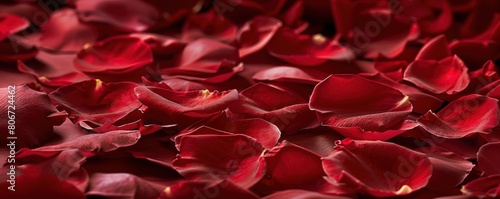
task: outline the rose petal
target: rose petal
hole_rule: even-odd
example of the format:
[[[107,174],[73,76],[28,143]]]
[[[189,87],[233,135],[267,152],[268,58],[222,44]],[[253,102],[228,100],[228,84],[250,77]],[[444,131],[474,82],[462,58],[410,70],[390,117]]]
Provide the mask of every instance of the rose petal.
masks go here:
[[[299,189],[288,189],[290,190],[279,191],[269,195],[263,198],[264,199],[280,199],[284,198],[291,199],[339,199],[348,199],[349,197],[338,196],[332,195],[328,195],[315,192],[308,191]]]
[[[138,141],[141,136],[140,131],[126,131],[119,130],[115,131],[111,131],[106,133],[100,134],[90,134],[77,137],[67,142],[55,145],[44,146],[33,150],[40,151],[61,151],[71,149],[77,149],[82,151],[99,152],[97,151],[107,152],[115,150],[118,148],[123,147],[134,145]]]
[[[264,47],[269,42],[276,32],[282,25],[280,21],[274,18],[259,16],[257,16],[243,25],[238,32],[238,36],[237,40],[239,45],[239,53],[241,57],[245,57],[253,53],[258,51]]]
[[[225,42],[229,43],[233,41],[236,37],[237,27],[229,20],[218,16],[215,11],[210,11],[205,13],[196,15],[191,15],[187,21],[184,24],[182,32],[182,40],[186,41],[190,41],[195,40],[201,38],[211,38],[219,40]]]
[[[444,35],[440,35],[433,38],[427,42],[425,44],[421,49],[415,59],[416,60],[441,60],[446,58],[452,55],[452,54],[448,46],[449,45],[445,36]]]
[[[187,178],[204,179],[227,179],[235,184],[244,188],[249,188],[259,181],[265,175],[265,161],[261,158],[261,154],[264,149],[261,145],[252,138],[244,135],[200,135],[192,136],[188,135],[181,138],[179,149],[180,153],[177,159],[173,163],[174,167]]]
[[[317,111],[319,118],[325,125],[333,127],[358,127],[364,130],[375,131],[385,131],[390,127],[402,121],[412,110],[412,106],[407,97],[397,90],[376,82],[361,77],[356,75],[332,75],[316,85],[310,99],[309,105],[310,109]],[[370,103],[365,101],[370,98]]]
[[[468,183],[462,187],[461,191],[465,194],[471,196],[482,198],[494,198],[499,196],[500,194],[500,176],[498,173],[497,175],[493,175],[476,179]]]
[[[85,22],[98,22],[108,24],[127,31],[142,32],[155,24],[157,19],[160,17],[160,12],[151,5],[143,1],[135,0],[130,1],[125,4],[118,0],[79,0],[75,2],[76,9],[78,12],[80,19]]]
[[[479,166],[484,172],[485,175],[489,175],[500,174],[500,168],[498,165],[498,153],[500,150],[500,142],[495,142],[491,143],[488,143],[482,146],[479,150],[477,154],[477,159]]]
[[[201,119],[215,114],[222,111],[238,99],[238,92],[235,90],[219,92],[215,91],[211,92],[207,90],[189,91],[174,91],[161,88],[149,87],[136,87],[135,92],[140,102],[147,106],[146,115],[158,121],[167,122],[185,123],[197,118]]]
[[[451,139],[461,138],[474,133],[482,133],[487,134],[491,132],[494,127],[498,125],[499,111],[498,104],[498,100],[491,98],[474,94],[462,97],[450,103],[436,114],[431,111],[420,117],[417,121],[424,129],[436,136]]]
[[[5,15],[0,16],[0,41],[4,40],[4,39],[12,34],[14,34],[25,29],[29,26],[29,22],[23,18],[16,15],[9,14],[5,14]]]
[[[63,51],[76,52],[80,51],[86,43],[91,43],[97,40],[99,35],[96,29],[92,26],[88,24],[80,22],[76,11],[72,9],[62,9],[55,12],[51,15],[49,20],[42,26],[41,30],[40,43],[40,47],[53,51],[59,52]]]
[[[239,115],[243,117],[254,117],[261,118],[274,124],[286,133],[293,133],[301,129],[313,127],[318,124],[313,111],[310,111],[305,101],[304,101],[295,95],[285,90],[262,83],[258,83],[244,90],[240,94],[240,99],[229,107],[232,114]]]
[[[163,186],[146,181],[134,175],[129,174],[125,173],[96,173],[91,176],[90,182],[86,195],[90,197],[98,197],[96,196],[111,198],[121,198],[125,199],[144,198],[157,198],[163,190]]]
[[[182,181],[171,186],[166,187],[160,195],[159,199],[165,199],[188,198],[212,198],[217,199],[232,198],[236,197],[239,199],[255,199],[260,198],[251,192],[238,186],[230,181],[226,180],[221,181],[213,183],[205,181]]]
[[[59,108],[67,111],[70,115],[69,117],[76,123],[84,122],[88,125],[95,125],[100,126],[106,123],[110,123],[112,124],[122,119],[126,119],[129,114],[135,122],[137,114],[138,108],[142,105],[135,95],[134,89],[137,85],[129,82],[111,83],[104,83],[99,80],[89,80],[59,88],[50,94],[49,97],[57,103]]]
[[[304,68],[299,68],[284,66],[280,66],[276,67],[273,67],[269,69],[260,71],[255,74],[252,78],[259,81],[269,81],[290,82],[301,83],[306,84],[315,85],[327,77],[328,77],[328,74],[321,71],[312,69]]]
[[[426,186],[431,176],[431,163],[425,155],[408,149],[395,144],[379,141],[354,141],[346,138],[339,146],[337,150],[331,153],[328,157],[322,158],[324,170],[328,176],[338,183],[344,183],[348,186],[358,189],[359,192],[369,194],[376,197],[383,197],[403,195],[409,194]],[[385,153],[390,150],[392,153]]]
[[[138,38],[127,36],[117,36],[108,38],[93,44],[85,45],[74,60],[75,68],[78,70],[88,74],[96,76],[103,79],[112,79],[111,75],[123,75],[127,74],[132,76],[128,79],[143,74],[136,71],[153,61],[153,56],[150,47]],[[130,74],[134,72],[139,74]]]
[[[2,137],[0,141],[3,147],[7,147],[6,144],[10,142],[6,137],[17,137],[15,142],[17,148],[40,146],[52,134],[53,126],[62,124],[66,118],[66,114],[57,111],[46,94],[32,89],[25,85],[18,85],[18,86],[6,88],[0,88],[0,99],[4,102],[0,110],[0,114],[5,116],[1,119],[0,127],[6,136]],[[15,123],[14,126],[10,125],[13,122],[7,122],[12,119]],[[15,127],[13,129],[7,126]]]
[[[271,193],[277,191],[291,189],[302,189],[320,192],[343,193],[340,188],[334,186],[326,181],[323,177],[326,175],[322,169],[321,158],[314,153],[291,143],[285,141],[268,152],[264,157],[267,166],[266,173],[266,177],[261,180],[254,188],[261,194]]]
[[[438,61],[434,60],[416,60],[410,64],[404,74],[404,79],[411,82],[419,87],[437,94],[443,93],[450,94],[455,94],[465,89],[469,83],[470,79],[467,73],[468,70],[466,66],[457,56],[453,56]]]

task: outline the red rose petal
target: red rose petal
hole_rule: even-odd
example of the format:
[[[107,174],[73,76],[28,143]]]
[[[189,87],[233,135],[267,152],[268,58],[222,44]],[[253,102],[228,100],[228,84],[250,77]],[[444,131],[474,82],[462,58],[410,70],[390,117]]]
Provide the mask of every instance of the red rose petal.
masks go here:
[[[195,15],[191,15],[190,17],[184,24],[182,32],[182,40],[186,41],[190,41],[195,40],[201,38],[211,38],[225,42],[229,43],[233,41],[236,37],[237,27],[229,20],[225,18],[221,18],[215,11],[211,11],[201,14]]]
[[[433,168],[432,171],[432,175],[426,188],[432,190],[439,191],[443,191],[450,190],[461,184],[471,171],[475,165],[463,158],[451,152],[435,147],[432,148],[421,148],[417,150],[421,152],[426,153],[430,160]]]
[[[288,190],[276,192],[263,198],[264,199],[280,199],[284,198],[291,199],[339,199],[347,199],[351,197],[349,197],[339,196],[322,194],[320,193],[314,192],[298,189],[290,189]]]
[[[70,115],[69,117],[76,123],[84,122],[85,123],[100,126],[106,123],[110,123],[112,124],[122,119],[125,119],[129,115],[136,118],[138,109],[142,105],[134,93],[134,89],[137,85],[133,83],[126,82],[114,83],[104,83],[99,80],[90,80],[59,88],[49,95],[52,100],[59,104],[59,108],[67,111]]]
[[[437,94],[445,93],[448,94],[455,94],[465,89],[469,83],[470,79],[467,73],[468,69],[462,61],[457,56],[453,56],[438,61],[434,60],[416,60],[410,64],[404,74],[404,79],[411,82],[419,87]]]
[[[498,125],[499,111],[498,104],[498,100],[491,98],[474,94],[472,95],[464,96],[450,103],[436,114],[431,111],[420,117],[417,121],[424,129],[436,136],[451,139],[461,138],[474,133],[482,133],[487,134],[491,132],[494,127]]]
[[[115,131],[111,131],[106,133],[100,134],[89,134],[74,138],[70,141],[55,145],[49,145],[34,149],[36,151],[62,151],[70,149],[77,149],[83,151],[96,152],[100,151],[105,152],[116,150],[117,148],[129,146],[134,145],[138,141],[141,136],[140,131],[126,131],[119,130]]]
[[[12,34],[14,34],[25,29],[29,26],[29,21],[26,20],[16,15],[9,14],[5,14],[5,15],[0,16],[0,41],[4,40],[4,39]]]
[[[263,194],[270,193],[277,191],[291,189],[302,189],[319,192],[342,193],[341,188],[335,187],[324,179],[325,174],[322,168],[321,159],[319,155],[291,143],[285,141],[268,152],[264,157],[267,166],[266,175],[254,188],[259,192]]]
[[[144,31],[155,24],[156,20],[160,17],[160,12],[151,5],[143,1],[137,0],[131,0],[125,4],[118,0],[105,0],[101,1],[95,0],[77,0],[75,5],[81,20],[85,22],[99,22],[111,25],[124,30],[137,32]]]
[[[86,43],[90,43],[96,41],[99,35],[96,29],[91,25],[80,22],[76,11],[72,9],[62,9],[53,13],[47,23],[42,26],[41,30],[40,43],[40,47],[53,51],[59,52],[63,51],[70,52],[77,52],[81,50]]]
[[[43,86],[48,87],[55,90],[56,89],[60,87],[67,86],[71,84],[87,80],[91,79],[90,78],[82,73],[75,72],[66,74],[61,76],[48,78],[40,75],[32,69],[25,65],[22,61],[18,61],[17,65],[19,71],[30,75],[33,76],[36,81]]]
[[[146,115],[158,121],[167,122],[185,123],[191,121],[195,118],[204,118],[220,112],[226,109],[227,107],[238,99],[238,92],[235,90],[219,92],[215,91],[211,92],[207,90],[189,91],[181,92],[183,91],[174,91],[161,88],[149,87],[150,88],[142,87],[137,87],[135,90],[137,96],[142,103],[147,106]]]
[[[203,198],[224,199],[228,198],[249,199],[255,199],[260,198],[251,192],[240,187],[228,180],[223,180],[215,183],[204,181],[182,181],[171,186],[166,187],[160,195],[159,199],[166,199],[189,198]]]
[[[376,82],[361,77],[356,75],[332,75],[316,85],[310,99],[309,107],[319,113],[319,118],[326,126],[346,128],[358,127],[364,130],[373,131],[385,131],[390,127],[402,121],[412,110],[412,106],[407,97],[397,90]],[[369,103],[365,99],[370,99]]]
[[[259,81],[271,81],[288,82],[301,83],[306,84],[315,85],[327,77],[329,75],[318,70],[304,68],[300,68],[284,66],[277,66],[266,70],[262,70],[256,73],[252,78]]]
[[[289,63],[302,66],[314,66],[322,64],[330,60],[347,60],[352,59],[354,55],[349,48],[347,48],[327,39],[319,34],[312,37],[308,35],[298,35],[289,29],[281,28],[276,33],[268,45],[268,50],[271,55]]]
[[[240,94],[240,99],[229,107],[232,114],[238,115],[244,117],[254,117],[261,118],[274,124],[286,133],[293,133],[301,129],[313,127],[318,124],[314,113],[308,107],[307,103],[295,95],[285,90],[262,83],[258,83],[244,90]]]
[[[140,69],[153,61],[153,56],[150,47],[138,38],[127,36],[117,36],[115,37],[111,37],[93,44],[84,46],[82,51],[80,51],[74,61],[75,68],[85,73],[105,79],[110,78],[109,75],[129,74]]]
[[[465,195],[473,196],[476,198],[495,198],[499,196],[500,194],[500,176],[498,173],[497,175],[493,175],[476,179],[463,186],[461,190]]]
[[[440,36],[435,37],[427,42],[421,49],[415,59],[416,60],[441,60],[448,57],[452,55],[452,54],[448,46],[449,45],[445,36],[444,35],[440,35]]]
[[[187,178],[208,179],[227,179],[237,185],[245,188],[249,188],[259,181],[265,175],[265,162],[260,155],[264,149],[260,144],[250,137],[243,135],[202,135],[190,136],[188,135],[181,138],[180,149],[180,153],[177,159],[173,163],[174,167]]]
[[[328,157],[322,158],[323,163],[323,167],[327,175],[337,182],[342,183],[357,189],[361,192],[377,197],[383,197],[405,195],[409,194],[426,186],[431,176],[432,169],[430,160],[424,155],[395,144],[379,141],[355,141],[348,139],[343,141],[339,145],[337,150],[331,153]],[[386,152],[391,150],[391,154]]]
[[[4,102],[0,109],[0,113],[5,116],[1,120],[0,127],[6,136],[2,137],[0,141],[3,147],[7,147],[6,144],[9,143],[7,136],[17,137],[16,144],[17,148],[38,146],[42,144],[52,133],[53,126],[62,124],[66,118],[65,114],[57,111],[46,94],[32,89],[25,85],[21,86],[19,85],[14,88],[0,88],[0,99]],[[7,116],[14,118],[16,128],[11,130],[16,133],[8,135],[7,132],[10,132],[8,122],[9,118]]]
[[[239,45],[239,53],[241,57],[245,57],[253,53],[258,51],[264,47],[269,42],[276,32],[282,25],[280,21],[274,18],[259,16],[257,16],[243,25],[238,32],[238,36],[237,40]]]
[[[477,159],[479,166],[483,171],[485,175],[489,175],[500,174],[500,167],[498,163],[498,153],[500,150],[500,142],[491,142],[493,143],[488,143],[482,146],[479,150],[477,154]]]
[[[200,121],[185,129],[177,136],[176,136],[175,140],[180,140],[180,136],[187,134],[195,133],[192,131],[198,130],[202,126],[206,126],[231,133],[238,134],[244,134],[254,138],[267,149],[273,148],[277,143],[280,137],[281,133],[278,128],[274,125],[262,119],[258,118],[241,119],[237,118],[230,118],[226,113],[222,113]]]
[[[98,197],[96,196],[111,198],[126,198],[130,199],[137,198],[157,198],[163,190],[163,186],[146,181],[134,175],[129,174],[125,173],[96,173],[91,176],[90,182],[86,195],[91,197],[93,196]]]

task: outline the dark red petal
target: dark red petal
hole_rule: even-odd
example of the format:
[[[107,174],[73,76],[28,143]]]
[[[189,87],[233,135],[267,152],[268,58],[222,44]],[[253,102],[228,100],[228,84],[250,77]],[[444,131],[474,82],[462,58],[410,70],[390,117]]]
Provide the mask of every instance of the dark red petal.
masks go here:
[[[485,175],[489,175],[500,174],[500,165],[498,161],[498,152],[500,152],[500,142],[491,142],[493,143],[488,143],[482,146],[479,150],[477,154],[477,159],[479,166],[483,171]]]
[[[70,115],[69,117],[76,123],[81,122],[88,122],[99,126],[108,123],[114,123],[130,114],[132,115],[142,105],[134,93],[134,89],[137,85],[133,83],[126,82],[114,83],[104,83],[99,80],[91,80],[73,84],[63,87],[56,90],[49,95],[52,100],[59,104],[60,109],[66,110]]]
[[[25,85],[17,85],[19,86],[4,88],[0,88],[0,99],[4,102],[0,108],[0,115],[5,116],[0,119],[0,127],[5,135],[0,140],[2,148],[9,147],[5,145],[10,142],[6,137],[17,137],[15,143],[17,148],[38,146],[45,142],[48,137],[52,134],[53,125],[59,125],[63,123],[67,115],[59,113],[57,110],[52,104],[48,96],[44,93],[32,89]],[[7,122],[12,119],[12,122]],[[13,123],[15,125],[9,125]]]
[[[137,0],[131,0],[125,4],[118,0],[77,0],[75,5],[81,20],[85,22],[98,22],[107,24],[127,31],[136,32],[144,31],[155,24],[157,19],[160,17],[160,12],[151,5],[143,1]]]
[[[435,37],[429,41],[422,47],[415,59],[416,60],[441,60],[448,57],[452,55],[452,54],[448,46],[449,45],[445,36],[444,35],[440,35],[436,37]]]
[[[301,129],[313,127],[318,124],[314,113],[308,107],[304,100],[293,94],[285,90],[263,83],[258,83],[244,90],[240,94],[240,99],[229,107],[231,113],[248,117],[256,117],[264,119],[274,124],[286,133],[293,133]]]
[[[390,79],[382,74],[377,74],[375,75],[362,75],[362,77],[381,83],[385,85],[396,89],[402,92],[403,94],[408,96],[411,103],[413,107],[413,112],[424,114],[430,110],[436,110],[441,107],[443,101],[435,96],[425,93],[418,89],[414,87],[401,83],[395,81]]]
[[[265,175],[265,162],[261,156],[264,149],[261,145],[252,138],[244,135],[198,135],[192,136],[188,135],[181,138],[179,148],[180,153],[177,159],[173,163],[174,167],[187,178],[196,179],[205,179],[214,180],[227,179],[235,184],[244,188],[249,188],[259,181]]]
[[[281,199],[285,198],[290,199],[349,199],[350,197],[339,196],[322,194],[320,193],[314,192],[298,189],[288,189],[290,190],[279,191],[272,194],[264,197],[263,199]]]
[[[467,72],[468,70],[465,64],[457,56],[453,56],[438,61],[434,60],[416,60],[410,64],[404,74],[404,79],[416,85],[421,88],[432,92],[438,94],[444,93],[449,94],[455,94],[465,89],[469,83],[470,79]]]
[[[267,167],[266,172],[266,177],[261,180],[253,189],[262,194],[266,194],[281,190],[294,189],[302,189],[319,192],[326,192],[335,193],[339,189],[337,193],[341,193],[340,188],[335,187],[324,179],[325,174],[322,168],[321,159],[319,155],[291,143],[284,141],[264,155]]]
[[[281,28],[276,33],[268,45],[268,50],[271,55],[289,63],[302,66],[314,66],[322,64],[330,60],[347,60],[352,59],[354,55],[349,48],[340,45],[335,42],[328,39],[321,35],[316,35],[312,36],[306,35],[298,35],[291,30],[286,28]]]
[[[239,45],[239,53],[241,57],[245,57],[253,53],[258,51],[264,47],[269,42],[276,32],[282,25],[280,21],[274,18],[261,16],[257,16],[243,25],[238,32],[238,36],[237,40]]]
[[[383,197],[405,195],[409,194],[426,186],[431,176],[432,168],[430,160],[424,154],[416,152],[395,144],[381,141],[355,141],[347,139],[339,143],[337,150],[331,153],[328,157],[322,158],[324,170],[328,176],[338,183],[344,183],[348,186],[358,189],[359,192],[369,194],[376,197]],[[391,150],[391,154],[386,152]]]
[[[105,79],[110,75],[128,74],[141,68],[153,61],[153,55],[150,47],[138,38],[127,36],[118,36],[114,37],[111,37],[93,44],[86,44],[74,60],[75,68],[83,72]]]
[[[253,75],[253,80],[264,81],[269,81],[288,82],[301,83],[306,84],[315,85],[324,79],[328,76],[328,74],[318,70],[305,68],[300,68],[284,66],[277,66],[266,70],[262,70]]]
[[[487,97],[474,94],[462,97],[450,103],[436,114],[431,111],[420,117],[417,121],[425,130],[439,137],[451,139],[461,138],[474,133],[482,133],[487,134],[491,132],[494,127],[498,125],[498,120],[500,112],[498,106],[498,100],[488,97]]]
[[[174,91],[161,88],[149,87],[150,88],[142,87],[137,87],[135,90],[137,96],[142,103],[147,106],[154,118],[160,121],[169,120],[165,116],[173,117],[171,119],[181,116],[199,118],[204,118],[224,110],[232,103],[238,99],[238,92],[234,90],[220,92],[216,91],[203,90],[193,91]]]
[[[410,120],[405,120],[392,126],[388,127],[388,129],[383,131],[373,131],[365,130],[359,127],[336,127],[328,125],[324,125],[333,129],[345,137],[362,140],[380,140],[384,141],[390,139],[399,135],[418,126],[417,122]],[[320,119],[324,117],[329,117],[330,114],[327,114],[319,116]]]
[[[315,128],[302,130],[295,134],[283,137],[283,139],[316,153],[318,155],[322,157],[329,155],[333,151],[335,147],[335,141],[345,138],[331,129],[323,126],[320,126]]]
[[[77,149],[82,151],[97,152],[101,151],[103,152],[107,152],[115,150],[118,148],[123,147],[134,145],[138,141],[141,136],[140,131],[126,131],[119,130],[115,131],[112,131],[101,134],[89,134],[74,138],[71,140],[60,144],[44,146],[33,150],[40,151],[61,151],[71,149]]]
[[[225,42],[231,43],[236,37],[237,28],[231,21],[226,18],[220,16],[214,11],[210,11],[208,12],[196,15],[191,15],[187,21],[184,24],[182,32],[182,40],[186,41],[190,41],[195,40],[201,38],[211,38]]]
[[[477,198],[495,198],[499,196],[500,196],[500,174],[496,174],[498,175],[491,175],[489,176],[476,179],[463,186],[461,190],[464,194],[471,196],[475,196]]]
[[[260,198],[253,193],[247,190],[240,187],[228,180],[225,180],[216,182],[198,181],[181,181],[171,186],[166,187],[160,195],[159,199],[167,199],[190,198],[200,198],[223,199],[229,198],[248,199],[256,199]]]
[[[71,84],[91,79],[89,77],[82,73],[76,72],[66,74],[61,76],[48,78],[44,76],[39,75],[37,72],[25,65],[22,61],[18,61],[18,69],[19,71],[30,75],[33,76],[36,81],[40,84],[46,87],[48,87],[52,89],[56,89],[60,87],[67,86]]]
[[[9,14],[5,14],[1,16],[0,17],[0,41],[4,40],[4,39],[12,34],[14,34],[25,29],[29,26],[29,22],[25,19],[16,15]]]
[[[432,175],[426,188],[431,190],[438,191],[443,191],[450,190],[461,184],[464,180],[469,174],[474,166],[471,162],[451,152],[441,149],[437,147],[428,147],[417,149],[421,152],[426,153],[430,160],[433,168],[432,171]]]
[[[163,190],[163,186],[150,182],[144,180],[134,175],[125,173],[94,173],[91,177],[89,186],[86,192],[86,195],[91,197],[93,196],[97,196],[109,198],[125,198],[129,199],[138,198],[157,198]]]
[[[212,117],[202,120],[183,130],[175,139],[176,140],[180,141],[180,136],[187,134],[191,134],[195,131],[200,130],[199,127],[203,126],[207,126],[218,130],[225,131],[230,133],[239,134],[244,134],[254,138],[267,149],[273,148],[277,143],[280,137],[281,133],[278,128],[274,125],[262,119],[258,118],[242,119],[229,117],[226,113],[222,113]]]
[[[40,47],[46,49],[53,51],[59,52],[63,51],[70,52],[79,52],[83,48],[86,43],[93,43],[98,39],[99,35],[96,29],[92,26],[88,24],[80,22],[76,11],[72,9],[62,9],[55,12],[51,15],[49,20],[42,26],[41,30],[40,43]]]
[[[316,85],[310,99],[309,106],[311,109],[320,113],[320,119],[327,126],[347,128],[356,127],[369,131],[384,131],[388,128],[402,121],[412,110],[412,106],[408,99],[408,96],[403,95],[400,91],[379,83],[361,77],[357,75],[332,75]],[[321,113],[328,114],[324,118]],[[369,102],[365,101],[370,98]]]
[[[9,182],[4,182],[0,183],[4,188],[0,190],[0,195],[7,198],[15,198],[24,199],[33,198],[36,194],[36,198],[43,199],[64,198],[85,199],[86,197],[84,193],[78,189],[68,182],[61,180],[57,177],[55,175],[41,172],[41,171],[34,170],[29,172],[24,173],[16,177],[15,187],[15,191],[12,191],[6,188],[10,186]]]

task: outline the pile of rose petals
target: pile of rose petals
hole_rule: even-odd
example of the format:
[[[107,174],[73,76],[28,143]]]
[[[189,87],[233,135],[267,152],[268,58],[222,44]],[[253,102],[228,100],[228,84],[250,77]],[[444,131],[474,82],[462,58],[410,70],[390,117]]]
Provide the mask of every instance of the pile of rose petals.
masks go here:
[[[9,0],[0,2],[0,153],[1,159],[0,194],[2,198],[47,198],[196,199],[262,198],[269,199],[421,198],[459,199],[500,197],[500,74],[500,0],[189,0],[175,1],[153,0]],[[15,86],[15,162],[8,161],[11,148],[8,144],[8,100],[12,98],[8,86]],[[15,166],[15,191],[10,190],[9,171]]]

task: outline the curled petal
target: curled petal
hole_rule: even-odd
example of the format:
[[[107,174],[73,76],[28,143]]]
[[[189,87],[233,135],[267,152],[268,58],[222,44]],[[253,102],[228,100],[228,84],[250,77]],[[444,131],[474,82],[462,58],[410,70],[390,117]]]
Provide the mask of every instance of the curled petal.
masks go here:
[[[246,56],[258,51],[264,47],[271,39],[282,24],[280,21],[274,18],[259,16],[257,16],[243,25],[240,29],[238,33],[237,40],[239,47],[239,53],[241,57],[246,57]]]
[[[489,176],[476,179],[468,183],[462,187],[461,191],[466,195],[483,198],[495,198],[499,196],[500,196],[500,174],[495,174],[497,175],[491,175]]]
[[[437,94],[445,93],[448,94],[455,94],[465,89],[469,83],[470,79],[467,72],[468,70],[465,64],[457,56],[453,56],[438,61],[434,60],[416,60],[410,64],[404,74],[404,79],[411,82],[419,87]]]
[[[305,68],[300,68],[284,66],[279,66],[277,67],[273,67],[269,69],[260,71],[255,74],[252,78],[259,81],[269,81],[288,82],[301,83],[306,84],[315,85],[324,79],[328,76],[328,74],[318,70]]]
[[[436,114],[430,111],[416,120],[424,129],[436,136],[451,139],[461,138],[476,133],[482,133],[487,134],[491,132],[493,128],[497,126],[499,115],[498,100],[489,97],[473,94],[471,94],[460,98],[450,103]]]

